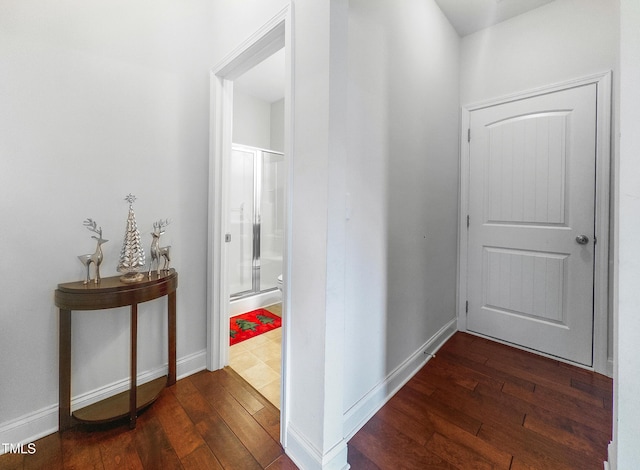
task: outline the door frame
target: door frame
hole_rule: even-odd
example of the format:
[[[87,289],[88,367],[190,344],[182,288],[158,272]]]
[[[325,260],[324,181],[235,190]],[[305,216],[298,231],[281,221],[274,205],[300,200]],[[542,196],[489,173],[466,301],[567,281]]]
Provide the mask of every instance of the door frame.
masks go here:
[[[281,424],[280,439],[286,448],[288,399],[288,362],[289,352],[288,343],[290,294],[287,288],[291,263],[291,186],[293,147],[293,70],[293,34],[291,5],[287,5],[270,20],[234,50],[210,71],[210,117],[207,272],[207,370],[216,370],[229,365],[229,284],[227,280],[227,252],[224,234],[228,232],[229,222],[228,208],[229,194],[230,166],[228,160],[231,156],[233,111],[233,81],[247,71],[280,49],[285,47],[285,107],[284,111],[285,199],[285,227],[283,257],[282,359],[280,419]]]
[[[459,205],[458,240],[458,285],[457,314],[458,330],[467,332],[467,322],[466,303],[467,299],[468,235],[467,224],[469,189],[470,149],[469,136],[470,116],[471,112],[484,108],[586,85],[596,84],[596,158],[595,205],[595,234],[597,241],[594,258],[594,308],[593,331],[593,365],[590,369],[609,376],[613,375],[613,359],[608,357],[608,348],[609,312],[612,312],[609,294],[610,286],[609,272],[610,248],[609,242],[610,236],[611,140],[611,71],[597,74],[484,101],[461,106]],[[585,368],[584,366],[566,361],[553,356],[549,357]]]

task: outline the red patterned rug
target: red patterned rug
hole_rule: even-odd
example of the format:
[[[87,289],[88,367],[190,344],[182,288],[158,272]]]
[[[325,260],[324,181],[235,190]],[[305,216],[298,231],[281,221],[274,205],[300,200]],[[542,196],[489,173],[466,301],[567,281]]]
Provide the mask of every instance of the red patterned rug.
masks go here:
[[[281,318],[274,314],[264,309],[259,309],[230,318],[230,345],[233,345],[277,328],[281,327]]]

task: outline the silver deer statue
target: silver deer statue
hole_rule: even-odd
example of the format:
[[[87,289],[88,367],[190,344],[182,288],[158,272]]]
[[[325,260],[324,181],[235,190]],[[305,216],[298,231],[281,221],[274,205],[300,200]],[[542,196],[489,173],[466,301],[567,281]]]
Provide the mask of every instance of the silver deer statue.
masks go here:
[[[153,224],[154,230],[151,234],[153,238],[150,250],[151,258],[148,275],[150,278],[154,260],[156,263],[156,270],[158,277],[160,274],[160,259],[164,257],[162,271],[168,271],[170,263],[170,246],[160,247],[160,237],[165,233],[163,229],[169,224],[169,219],[163,220],[161,219]]]
[[[99,269],[103,259],[103,255],[101,245],[109,241],[102,238],[102,228],[97,228],[97,223],[89,218],[82,223],[89,230],[98,234],[98,236],[93,236],[91,237],[97,240],[96,251],[92,254],[79,255],[78,258],[86,268],[86,278],[83,284],[87,284],[91,281],[90,274],[90,265],[93,263],[95,267],[95,279],[94,281],[96,284],[100,282],[100,271]]]

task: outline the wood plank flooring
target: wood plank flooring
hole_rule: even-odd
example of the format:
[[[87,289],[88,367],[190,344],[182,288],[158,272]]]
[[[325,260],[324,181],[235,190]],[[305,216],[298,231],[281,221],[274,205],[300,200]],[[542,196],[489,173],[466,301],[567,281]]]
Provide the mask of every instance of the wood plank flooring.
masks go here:
[[[289,470],[297,468],[284,453],[279,443],[279,410],[229,368],[213,372],[204,371],[178,381],[175,385],[164,390],[158,400],[138,417],[136,429],[132,430],[123,422],[106,426],[92,426],[80,425],[61,434],[55,433],[35,442],[36,451],[33,455],[7,453],[0,456],[0,469],[47,469],[151,469],[185,469]]]
[[[393,397],[349,442],[349,462],[353,470],[430,469],[568,469],[575,470],[602,469],[611,432],[612,383],[609,378],[463,333],[456,333],[428,364]],[[77,427],[62,434],[56,433],[35,442],[37,452],[32,455],[8,454],[0,455],[0,469],[236,469],[297,469],[279,445],[279,411],[232,371],[226,370],[197,373],[164,390],[159,400],[139,417],[136,429],[131,432],[125,423],[105,427]]]
[[[602,470],[611,436],[612,418],[612,381],[607,377],[467,334],[458,331],[441,349],[349,442],[349,461],[354,469],[497,469],[523,470],[530,469]]]

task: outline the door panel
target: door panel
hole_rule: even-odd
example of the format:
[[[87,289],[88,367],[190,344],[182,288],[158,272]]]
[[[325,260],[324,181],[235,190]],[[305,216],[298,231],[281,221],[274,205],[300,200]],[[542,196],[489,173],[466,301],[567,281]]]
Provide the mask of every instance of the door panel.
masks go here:
[[[468,305],[467,328],[472,331],[586,365],[592,365],[595,169],[596,85],[588,85],[511,102],[474,111],[470,115],[471,132],[469,190]],[[575,238],[585,234],[589,239],[588,244],[578,244]]]
[[[262,151],[262,162],[263,166],[262,177],[260,210],[261,218],[260,250],[261,260],[260,285],[259,290],[262,291],[278,287],[277,277],[282,274],[282,263],[284,244],[284,189],[285,185],[284,174],[284,154]]]
[[[565,323],[564,306],[566,294],[564,278],[567,272],[567,256],[562,254],[491,248],[485,247],[483,257],[483,275],[486,285],[484,303],[486,308],[522,316],[560,323]]]
[[[532,223],[548,225],[564,223],[564,189],[566,162],[566,148],[565,141],[568,112],[559,113],[535,113],[495,123],[488,126],[490,148],[487,175],[488,190],[486,194],[487,221],[493,223]]]
[[[230,227],[231,241],[229,245],[229,286],[232,297],[253,290],[253,231],[255,215],[254,210],[254,201],[255,197],[254,188],[255,170],[254,153],[234,147],[230,161],[231,180],[229,205],[230,209]]]

